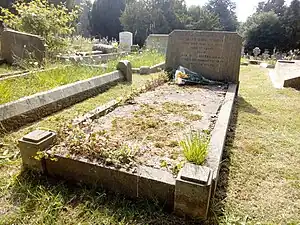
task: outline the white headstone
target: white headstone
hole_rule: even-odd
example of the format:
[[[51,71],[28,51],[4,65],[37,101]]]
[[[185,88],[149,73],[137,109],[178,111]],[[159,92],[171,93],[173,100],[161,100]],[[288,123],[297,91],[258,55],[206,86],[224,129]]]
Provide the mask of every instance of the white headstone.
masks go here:
[[[131,51],[131,47],[133,44],[133,34],[130,32],[120,32],[119,35],[119,45],[122,50],[129,52]]]

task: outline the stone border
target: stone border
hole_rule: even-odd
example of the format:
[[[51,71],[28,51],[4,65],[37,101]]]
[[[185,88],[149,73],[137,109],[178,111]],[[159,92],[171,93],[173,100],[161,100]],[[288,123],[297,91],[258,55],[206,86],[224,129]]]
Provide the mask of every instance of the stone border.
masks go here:
[[[127,76],[119,70],[106,74],[102,75],[85,80],[61,86],[51,90],[24,97],[18,100],[0,105],[0,118],[1,130],[7,131],[15,129],[21,126],[55,112],[91,97],[107,89],[107,87],[123,79]]]
[[[205,166],[209,167],[213,172],[213,182],[212,197],[214,194],[217,186],[217,182],[219,177],[219,171],[221,167],[222,157],[227,135],[228,128],[230,123],[232,112],[234,106],[234,102],[238,92],[238,84],[230,84],[227,91],[223,104],[219,112],[217,121],[213,130],[211,134],[211,139],[209,145],[209,150]]]
[[[102,63],[106,62],[110,60],[115,60],[119,57],[125,56],[129,53],[123,52],[119,53],[111,53],[105,54],[91,55],[85,56],[75,55],[65,56],[67,55],[60,56],[56,56],[58,60],[62,61],[63,62],[71,62],[75,63],[78,62],[91,63],[89,62],[98,63]]]
[[[138,73],[142,75],[146,75],[151,73],[155,73],[165,69],[165,62],[162,62],[160,63],[150,67],[148,66],[143,66],[139,68],[132,68],[133,73]]]
[[[176,179],[169,172],[144,166],[139,166],[136,173],[130,173],[124,170],[120,170],[94,163],[88,162],[84,159],[73,159],[56,154],[52,155],[51,151],[46,151],[47,156],[38,161],[34,158],[38,151],[44,151],[50,148],[54,142],[56,135],[54,132],[46,131],[35,131],[25,136],[19,140],[19,144],[24,168],[36,170],[50,176],[67,180],[76,183],[81,182],[93,185],[99,185],[110,191],[117,192],[133,198],[145,198],[157,201],[164,205],[166,209],[173,211],[180,216],[207,219],[208,213],[211,200],[214,196],[215,190],[217,183],[219,171],[228,128],[236,95],[238,90],[238,84],[230,84],[227,91],[224,102],[220,110],[217,121],[213,130],[209,146],[209,152],[205,166],[198,166],[190,163],[186,163],[179,173]],[[110,102],[101,111],[113,106],[115,102]]]

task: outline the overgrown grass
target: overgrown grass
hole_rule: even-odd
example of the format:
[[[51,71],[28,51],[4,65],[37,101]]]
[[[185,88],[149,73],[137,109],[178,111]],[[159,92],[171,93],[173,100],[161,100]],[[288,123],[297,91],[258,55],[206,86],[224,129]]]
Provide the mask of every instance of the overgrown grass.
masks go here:
[[[142,53],[132,53],[132,54],[127,56],[125,59],[129,60],[132,64],[132,67],[135,68],[139,68],[142,66],[154,66],[154,65],[165,61],[165,56],[155,51],[152,51],[146,50]]]
[[[82,80],[98,75],[102,74],[105,72],[103,69],[83,66],[70,66],[66,67],[61,67],[56,69],[50,70],[43,72],[34,73],[27,76],[0,81],[0,94],[1,92],[0,100],[0,104],[16,100],[22,97],[34,94],[38,92],[49,90],[56,87]],[[109,68],[108,71],[112,71],[112,68]]]
[[[185,140],[180,141],[180,146],[182,147],[184,155],[188,161],[193,163],[197,165],[201,165],[205,160],[208,152],[208,139],[203,133],[203,135],[198,132],[191,132],[190,134],[186,136]]]
[[[2,64],[1,66],[0,64],[0,75],[6,73],[13,72],[17,70],[18,70],[18,68],[10,66],[6,64]]]

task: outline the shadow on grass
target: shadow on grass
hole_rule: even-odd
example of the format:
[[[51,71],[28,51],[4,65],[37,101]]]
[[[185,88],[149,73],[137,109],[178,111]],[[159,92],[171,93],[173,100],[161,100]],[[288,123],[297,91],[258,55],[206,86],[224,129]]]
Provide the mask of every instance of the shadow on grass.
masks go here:
[[[146,224],[165,225],[185,225],[202,224],[199,222],[182,219],[164,211],[158,204],[144,200],[131,200],[119,195],[109,193],[99,188],[82,185],[73,185],[47,177],[28,172],[22,172],[15,181],[10,191],[11,193],[10,201],[20,209],[12,215],[2,219],[5,224],[15,223],[30,224],[77,224],[81,223],[88,224],[137,224],[142,225]]]
[[[261,115],[261,113],[253,106],[242,97],[240,96],[237,98],[238,102],[237,106],[239,110],[249,113],[256,115]]]
[[[238,96],[235,101],[235,103],[229,127],[227,134],[225,146],[222,158],[222,163],[219,174],[219,178],[216,191],[215,196],[211,203],[210,218],[207,224],[220,224],[224,215],[225,209],[225,203],[227,195],[228,184],[230,172],[231,157],[234,139],[235,139],[237,122],[239,110],[245,110],[245,106],[250,109],[255,113],[260,113],[242,98],[243,97]]]

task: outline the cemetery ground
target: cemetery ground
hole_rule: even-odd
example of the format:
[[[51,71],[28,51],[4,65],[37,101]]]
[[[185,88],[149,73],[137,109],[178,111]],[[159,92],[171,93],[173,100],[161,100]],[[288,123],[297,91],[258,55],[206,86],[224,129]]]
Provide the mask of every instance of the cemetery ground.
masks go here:
[[[56,87],[64,85],[78,81],[86,79],[103,74],[108,73],[116,69],[116,65],[120,58],[109,61],[105,66],[105,68],[98,67],[94,67],[86,65],[77,64],[69,66],[57,64],[57,68],[52,69],[46,68],[47,70],[26,75],[22,77],[17,77],[0,81],[0,90],[1,94],[0,99],[0,104],[1,104],[16,100],[22,97],[31,95],[40,92],[52,89]],[[163,55],[153,52],[146,52],[141,54],[138,53],[122,57],[121,59],[126,59],[132,62],[133,67],[139,67],[143,65],[148,66],[152,66],[163,61]],[[14,69],[12,68],[6,67],[2,67],[8,71]],[[18,92],[15,91],[14,87],[18,87]]]
[[[300,201],[299,164],[300,154],[297,148],[300,144],[299,135],[300,119],[299,115],[300,107],[300,92],[293,89],[274,89],[267,75],[267,71],[256,66],[241,67],[239,96],[238,96],[224,155],[216,197],[211,208],[211,217],[208,223],[231,224],[253,224],[257,222],[264,224],[296,224],[300,222]],[[29,132],[38,128],[48,128],[55,130],[63,123],[83,114],[112,99],[129,94],[133,88],[126,83],[121,83],[94,98],[89,99],[14,132],[1,135],[0,178],[0,224],[134,224],[194,224],[198,221],[186,221],[163,211],[157,204],[141,200],[133,201],[111,194],[100,189],[83,186],[71,186],[63,182],[21,171],[21,161],[17,144],[18,139]],[[149,79],[159,74],[144,76],[134,75],[133,82],[136,87],[142,86]]]

